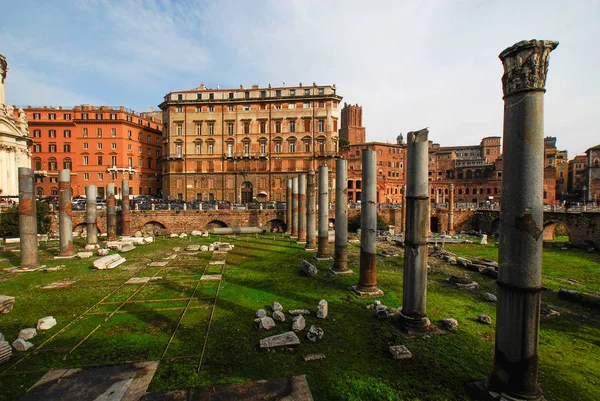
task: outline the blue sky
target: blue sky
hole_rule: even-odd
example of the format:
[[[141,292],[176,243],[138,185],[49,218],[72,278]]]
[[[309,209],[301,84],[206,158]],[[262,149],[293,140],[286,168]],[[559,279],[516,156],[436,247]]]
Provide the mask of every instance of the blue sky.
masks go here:
[[[0,29],[0,53],[7,57],[10,69],[6,84],[7,102],[20,105],[123,105],[142,112],[158,105],[167,92],[197,87],[202,81],[209,87],[260,86],[303,83],[336,84],[345,102],[362,105],[368,140],[393,142],[398,134],[430,126],[430,139],[443,145],[478,144],[482,137],[502,134],[503,104],[501,86],[502,65],[497,56],[505,48],[523,39],[548,39],[561,41],[551,56],[546,92],[545,135],[558,137],[558,148],[569,150],[569,158],[600,142],[598,122],[600,99],[600,81],[598,77],[600,24],[600,1],[356,1],[350,0],[248,1],[127,1],[62,0],[58,1],[3,1]]]

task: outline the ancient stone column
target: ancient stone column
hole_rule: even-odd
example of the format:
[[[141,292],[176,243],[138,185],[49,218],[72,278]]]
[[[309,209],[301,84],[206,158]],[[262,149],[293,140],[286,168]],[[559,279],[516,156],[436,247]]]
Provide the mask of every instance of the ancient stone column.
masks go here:
[[[454,185],[450,183],[449,187],[448,204],[448,234],[454,234]]]
[[[334,261],[332,271],[335,274],[352,274],[353,272],[348,269],[348,202],[347,189],[348,185],[347,172],[347,160],[343,159],[337,159],[336,164],[336,188],[335,211],[335,238]]]
[[[401,220],[401,226],[400,230],[401,232],[405,232],[406,228],[406,185],[403,185],[401,189],[402,199]]]
[[[315,171],[313,170],[309,170],[307,176],[307,240],[305,248],[306,251],[312,251],[317,249],[316,230],[316,202]]]
[[[19,225],[21,268],[28,269],[39,268],[38,255],[37,224],[37,218],[36,201],[34,195],[34,174],[32,169],[24,167],[18,167],[19,189]]]
[[[293,180],[291,178],[286,180],[286,233],[291,234],[292,228],[292,219],[293,221],[292,214],[293,203],[292,182]]]
[[[306,225],[307,221],[306,206],[306,174],[300,174],[298,177],[298,236],[297,243],[301,244],[305,244],[307,239],[307,229]]]
[[[427,279],[427,235],[429,231],[429,207],[430,201],[428,179],[428,129],[423,129],[419,131],[407,133],[407,175],[405,253],[404,260],[403,305],[400,316],[400,325],[407,330],[422,330],[427,328],[430,324],[426,311]]]
[[[487,390],[506,395],[512,399],[541,399],[541,390],[538,383],[538,345],[542,280],[544,141],[543,116],[543,104],[546,77],[550,52],[557,47],[558,42],[538,40],[520,42],[506,49],[499,55],[505,69],[502,79],[505,106],[504,113],[502,203],[499,231],[499,264],[497,284],[498,298],[494,366],[487,383]]]
[[[59,170],[58,178],[59,180],[59,241],[60,251],[59,256],[64,257],[69,257],[74,255],[75,253],[73,249],[73,229],[72,224],[71,185],[70,170],[68,169]]]
[[[329,219],[328,215],[329,205],[328,178],[328,168],[326,164],[319,167],[318,188],[318,192],[319,196],[318,201],[318,248],[316,258],[322,260],[329,260],[329,250],[328,229]]]
[[[96,200],[97,194],[95,185],[87,185],[85,190],[86,194],[86,218],[87,240],[87,244],[86,249],[94,248],[97,246],[98,240],[97,224],[96,220],[97,216],[97,205]]]
[[[362,190],[361,213],[361,238],[360,261],[360,274],[358,286],[353,287],[353,291],[362,297],[378,296],[383,295],[383,291],[380,290],[377,285],[376,264],[377,215],[377,178],[376,155],[375,150],[369,149],[364,149],[362,156]]]
[[[296,176],[292,178],[292,226],[291,237],[297,238],[298,236],[298,181],[298,177]]]
[[[106,185],[107,203],[107,212],[106,216],[107,226],[107,241],[113,241],[117,239],[116,228],[117,223],[116,220],[116,210],[115,191],[115,187],[114,183]]]
[[[122,235],[127,236],[131,235],[131,217],[129,195],[129,184],[128,180],[122,180]],[[184,211],[186,205],[184,203]]]

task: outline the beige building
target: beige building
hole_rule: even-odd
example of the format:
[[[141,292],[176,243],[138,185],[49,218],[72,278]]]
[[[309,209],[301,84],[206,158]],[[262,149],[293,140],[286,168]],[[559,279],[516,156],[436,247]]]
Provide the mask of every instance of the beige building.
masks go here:
[[[18,180],[18,167],[31,167],[31,154],[29,148],[31,141],[29,134],[28,122],[25,113],[22,109],[15,111],[15,108],[11,105],[6,104],[4,89],[4,83],[7,75],[8,67],[7,62],[4,56],[0,55],[0,196],[10,196],[15,197],[19,195]]]
[[[193,200],[227,200],[234,203],[245,203],[255,201],[281,201],[285,199],[286,180],[294,175],[310,170],[327,163],[333,173],[334,158],[338,156],[338,137],[339,103],[342,98],[336,94],[336,86],[322,86],[314,84],[310,86],[274,87],[261,88],[255,84],[251,88],[225,89],[210,89],[203,85],[194,89],[168,93],[159,107],[163,110],[163,195],[172,199]]]

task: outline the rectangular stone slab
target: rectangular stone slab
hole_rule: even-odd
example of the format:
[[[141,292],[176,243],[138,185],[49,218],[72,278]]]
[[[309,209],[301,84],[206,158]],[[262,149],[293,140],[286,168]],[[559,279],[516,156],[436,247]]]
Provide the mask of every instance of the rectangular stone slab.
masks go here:
[[[268,337],[260,340],[260,349],[267,349],[272,348],[293,346],[300,345],[300,341],[295,332],[291,331],[285,333]]]

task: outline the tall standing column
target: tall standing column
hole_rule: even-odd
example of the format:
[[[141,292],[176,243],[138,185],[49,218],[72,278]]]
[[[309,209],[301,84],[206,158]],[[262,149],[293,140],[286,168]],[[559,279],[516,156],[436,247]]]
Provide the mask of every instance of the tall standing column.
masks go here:
[[[39,267],[38,254],[37,225],[37,218],[36,201],[34,195],[34,174],[32,169],[24,167],[18,167],[19,189],[19,224],[21,268],[26,269],[33,269]]]
[[[298,177],[296,176],[292,178],[292,226],[291,237],[298,238]]]
[[[95,185],[87,185],[85,190],[86,194],[86,218],[87,240],[87,244],[86,249],[93,249],[97,247],[98,242],[97,217],[97,204],[96,200],[97,194]]]
[[[71,186],[70,169],[64,169],[59,171],[58,180],[59,178],[59,235],[60,257],[69,257],[75,255],[73,248],[73,232],[72,221]]]
[[[131,217],[129,197],[129,184],[128,180],[122,180],[122,204],[121,208],[122,212],[122,234],[127,236],[131,235]]]
[[[503,134],[504,164],[502,183],[502,205],[499,232],[499,264],[497,284],[498,295],[494,366],[487,383],[488,390],[519,400],[541,399],[541,390],[538,383],[538,351],[540,308],[542,281],[543,211],[544,134],[543,125],[543,104],[546,77],[550,52],[557,47],[558,42],[538,40],[520,42],[506,49],[499,55],[505,69],[502,79],[504,97],[504,130]]]
[[[292,188],[292,178],[286,180],[286,233],[291,234],[292,228],[292,207],[293,209],[292,201],[293,197]]]
[[[401,189],[402,199],[401,220],[401,232],[405,232],[406,230],[406,185],[404,184]]]
[[[448,234],[454,234],[454,185],[450,183],[449,187],[448,204]]]
[[[307,221],[306,206],[306,174],[300,174],[298,178],[298,237],[297,242],[300,244],[305,244],[307,240],[307,229],[306,225]]]
[[[375,150],[369,149],[364,149],[362,156],[362,190],[361,213],[361,238],[360,261],[360,274],[358,286],[353,287],[353,291],[359,296],[364,297],[379,296],[384,294],[377,286],[376,257],[377,221],[377,178],[376,155]]]
[[[106,218],[107,224],[107,240],[112,241],[117,239],[116,228],[116,208],[115,191],[115,187],[114,183],[106,185],[107,201],[107,214]]]
[[[339,158],[336,162],[336,178],[335,221],[335,241],[334,260],[332,272],[335,274],[350,274],[354,273],[348,267],[348,200],[347,191],[348,187],[347,170],[347,160]]]
[[[414,132],[408,132],[407,137],[407,193],[406,198],[407,204],[404,264],[403,305],[400,316],[400,325],[407,330],[423,330],[430,325],[426,310],[427,282],[427,235],[429,231],[429,206],[430,202],[428,180],[428,128]]]
[[[305,248],[306,251],[311,251],[316,250],[317,246],[316,235],[316,213],[315,170],[309,170],[307,176],[307,240]]]
[[[319,196],[318,201],[318,248],[316,258],[322,260],[330,260],[329,251],[328,227],[329,221],[328,213],[329,207],[328,176],[328,168],[326,164],[319,167],[318,188],[318,192]]]

